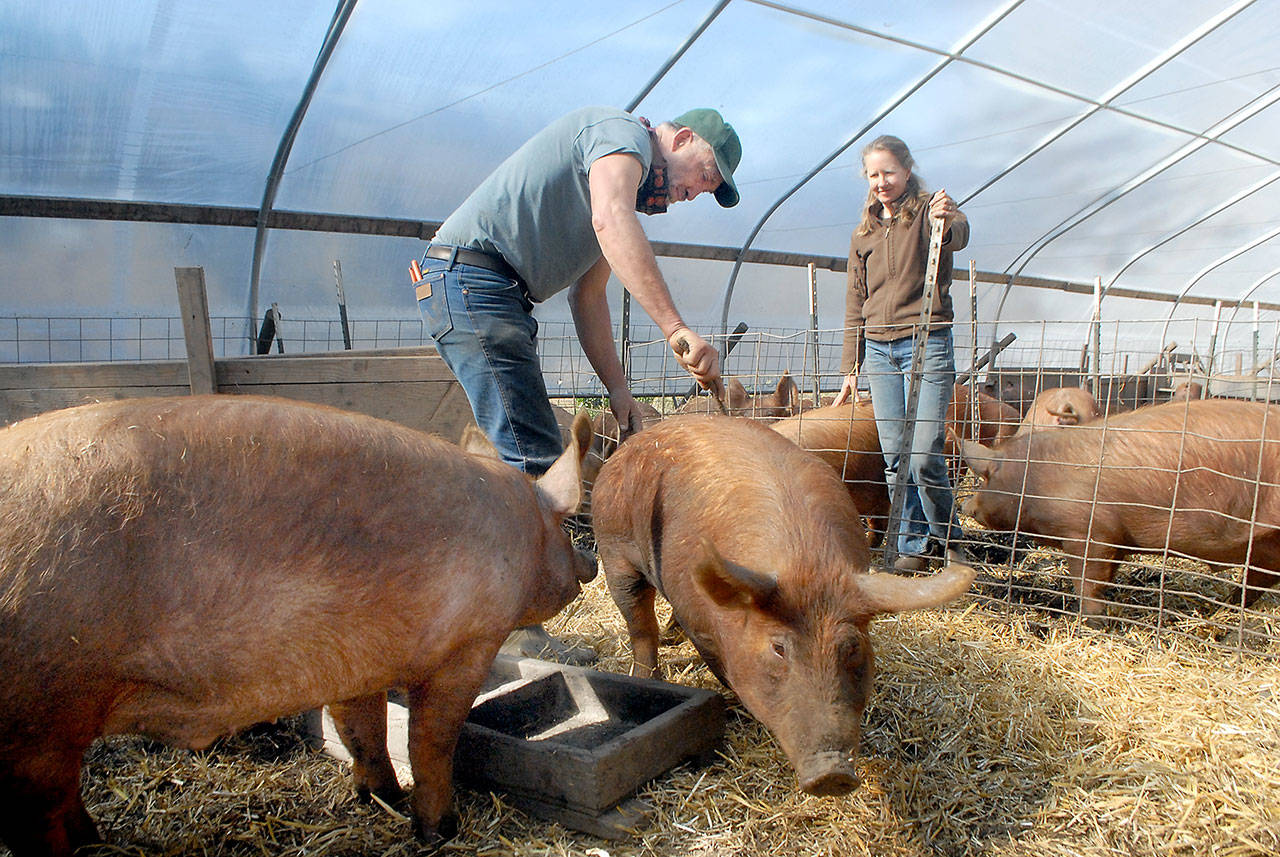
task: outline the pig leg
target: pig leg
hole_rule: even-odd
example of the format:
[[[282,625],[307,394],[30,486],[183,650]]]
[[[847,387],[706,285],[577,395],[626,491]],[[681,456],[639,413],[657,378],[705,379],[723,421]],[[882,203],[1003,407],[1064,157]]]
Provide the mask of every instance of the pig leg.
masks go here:
[[[657,670],[659,630],[655,609],[656,590],[634,564],[616,552],[602,549],[600,553],[610,593],[627,625],[633,655],[632,676],[647,678],[653,677]]]
[[[403,796],[387,749],[387,734],[386,693],[382,692],[329,704],[329,710],[342,742],[353,758],[352,770],[354,787],[359,798],[367,802],[372,794],[388,803],[394,803]]]
[[[451,810],[452,797],[453,759],[459,735],[473,703],[480,692],[502,641],[510,630],[510,625],[494,640],[470,640],[450,651],[442,661],[444,665],[431,674],[426,680],[408,691],[409,721],[408,750],[414,781],[411,801],[415,835],[428,844],[435,844],[454,837],[458,828],[458,818]]]
[[[1272,536],[1255,540],[1252,546],[1250,564],[1246,569],[1244,581],[1243,605],[1247,607],[1263,595],[1265,590],[1280,583],[1280,536]],[[1238,592],[1236,602],[1240,601]]]
[[[0,762],[0,840],[7,844],[15,857],[30,855],[70,856],[77,848],[100,842],[96,827],[85,809],[79,793],[81,759],[86,746],[62,746],[55,750]]]
[[[1103,613],[1105,602],[1100,596],[1101,591],[1110,583],[1114,574],[1116,553],[1098,544],[1063,540],[1062,547],[1068,554],[1068,566],[1080,603],[1080,614],[1091,620]]]

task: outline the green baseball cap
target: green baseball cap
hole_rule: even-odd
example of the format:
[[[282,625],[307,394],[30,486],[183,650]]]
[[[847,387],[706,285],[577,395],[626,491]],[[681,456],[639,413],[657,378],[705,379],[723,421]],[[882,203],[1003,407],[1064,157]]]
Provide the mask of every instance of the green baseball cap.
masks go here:
[[[732,207],[739,202],[739,194],[733,178],[733,172],[740,162],[742,151],[739,137],[731,125],[726,123],[718,111],[708,108],[698,108],[687,112],[672,120],[673,125],[689,128],[710,145],[714,153],[717,166],[723,180],[713,193],[717,201],[723,207]]]

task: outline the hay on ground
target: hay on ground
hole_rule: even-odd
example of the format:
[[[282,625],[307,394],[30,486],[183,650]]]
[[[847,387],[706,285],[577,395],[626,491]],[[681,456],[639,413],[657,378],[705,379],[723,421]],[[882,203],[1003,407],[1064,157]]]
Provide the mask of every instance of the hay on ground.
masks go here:
[[[1087,630],[1067,619],[989,609],[981,599],[968,599],[948,609],[884,617],[872,624],[878,667],[875,692],[864,718],[860,791],[842,798],[817,798],[797,793],[794,774],[769,733],[734,702],[719,759],[707,767],[683,766],[645,786],[639,795],[657,809],[652,821],[628,841],[604,841],[526,816],[495,795],[459,791],[462,831],[441,854],[630,857],[705,855],[875,855],[879,857],[954,855],[1109,857],[1119,854],[1147,857],[1280,855],[1280,658],[1231,655],[1187,637],[1159,637],[1138,629]],[[108,738],[89,752],[85,798],[110,846],[97,853],[137,855],[413,855],[427,852],[412,839],[408,822],[395,808],[356,803],[343,765],[306,748],[298,719],[253,729],[199,754],[165,749],[136,738]],[[627,671],[625,629],[599,578],[550,627],[598,648],[602,670]],[[688,644],[661,652],[668,679],[684,684],[721,689]]]

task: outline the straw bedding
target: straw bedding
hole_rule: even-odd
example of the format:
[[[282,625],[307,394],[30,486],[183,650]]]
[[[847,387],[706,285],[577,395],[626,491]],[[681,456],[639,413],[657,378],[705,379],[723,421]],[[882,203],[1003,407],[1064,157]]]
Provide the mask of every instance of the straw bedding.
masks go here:
[[[794,775],[768,732],[734,702],[720,759],[706,768],[680,767],[640,790],[656,815],[628,841],[603,841],[529,817],[493,795],[459,791],[462,832],[441,853],[473,855],[878,855],[1061,855],[1071,857],[1123,855],[1280,855],[1280,652],[1234,656],[1187,638],[1156,637],[1142,630],[1089,631],[1065,619],[994,611],[978,598],[945,609],[882,618],[873,623],[878,669],[875,692],[865,714],[858,792],[844,798],[814,798],[796,792]],[[200,753],[170,750],[133,738],[107,738],[89,752],[85,797],[110,845],[100,854],[401,855],[424,853],[397,808],[356,803],[343,765],[305,748],[299,718],[256,728]],[[599,578],[551,624],[552,630],[597,646],[603,670],[625,671],[628,663],[623,625]],[[669,680],[722,690],[688,644],[662,651]],[[1280,615],[1273,598],[1265,609]]]

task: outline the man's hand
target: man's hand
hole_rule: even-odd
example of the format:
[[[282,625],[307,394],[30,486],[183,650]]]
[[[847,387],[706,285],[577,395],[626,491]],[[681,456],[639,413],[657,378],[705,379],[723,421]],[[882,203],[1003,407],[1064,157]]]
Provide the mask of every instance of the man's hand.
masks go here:
[[[610,409],[617,422],[619,431],[618,444],[644,428],[643,417],[639,404],[629,391],[625,388],[615,393],[611,392],[609,398]]]
[[[685,326],[674,331],[668,338],[668,343],[682,367],[686,369],[704,389],[709,391],[720,400],[724,400],[724,391],[720,375],[718,351],[696,333]]]

